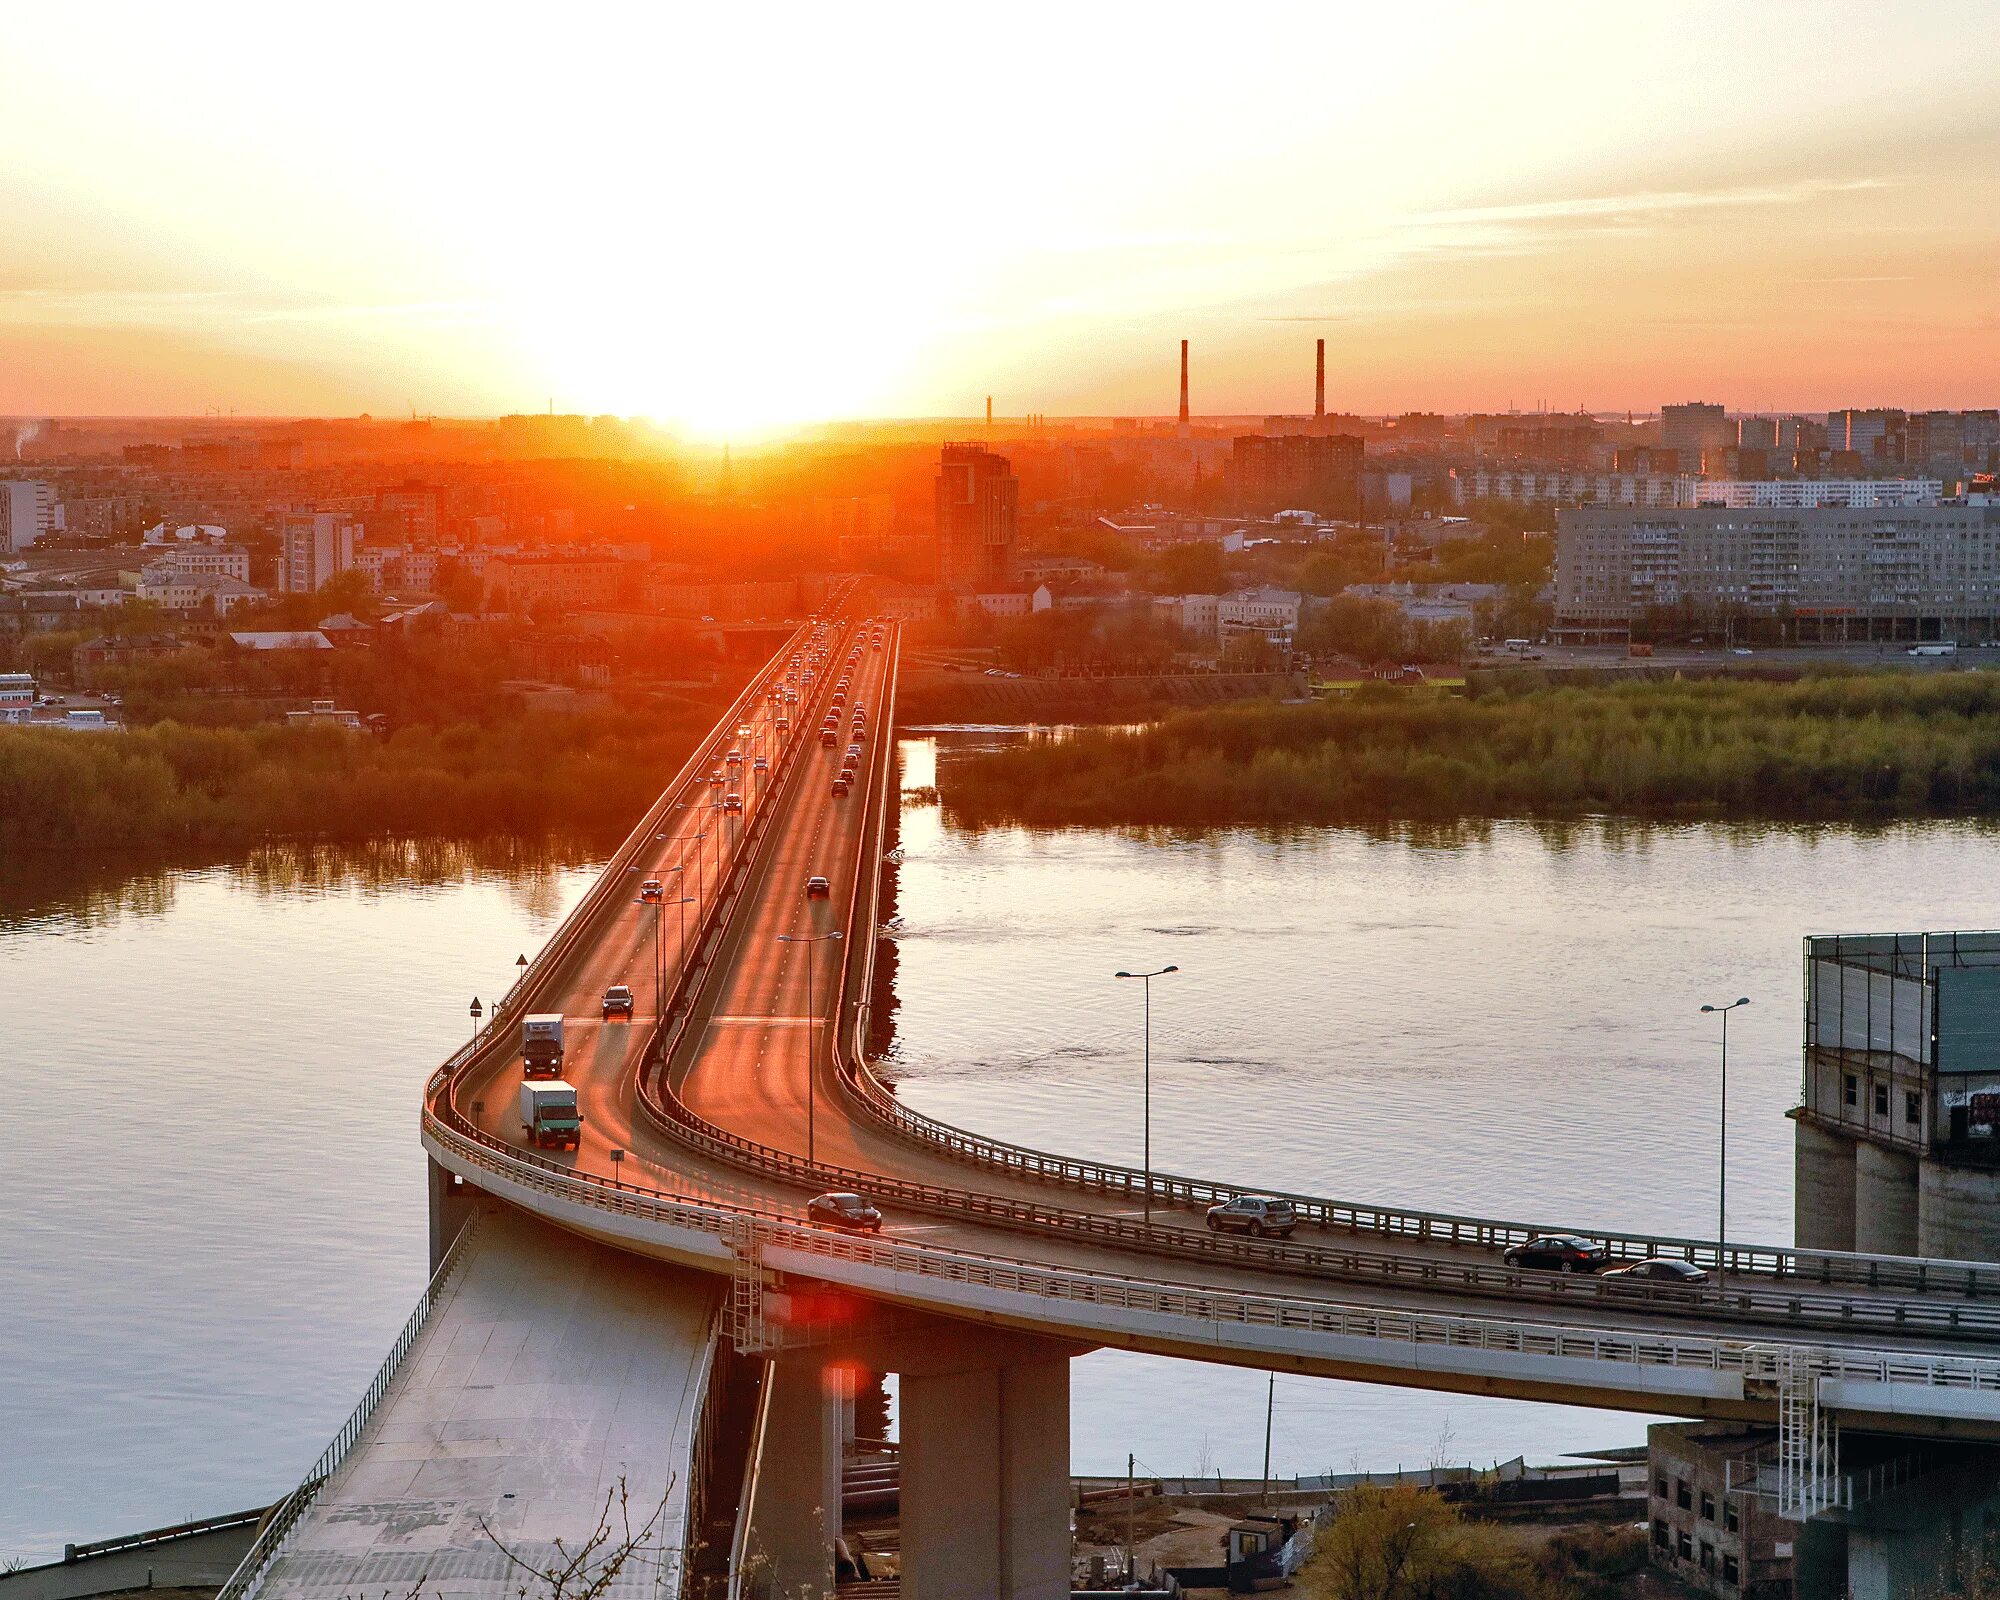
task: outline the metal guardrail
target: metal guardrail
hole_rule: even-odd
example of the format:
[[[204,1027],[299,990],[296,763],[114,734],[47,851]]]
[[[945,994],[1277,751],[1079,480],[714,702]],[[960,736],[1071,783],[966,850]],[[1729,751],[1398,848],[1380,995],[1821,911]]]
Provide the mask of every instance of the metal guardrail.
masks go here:
[[[1751,1381],[1776,1384],[1783,1361],[1803,1355],[1821,1378],[1857,1383],[1904,1383],[2000,1395],[2000,1361],[1925,1352],[1903,1352],[1605,1330],[1437,1312],[1364,1307],[1112,1273],[1041,1265],[936,1244],[896,1241],[815,1228],[778,1213],[676,1196],[521,1157],[523,1153],[484,1137],[455,1130],[426,1114],[425,1134],[460,1162],[554,1199],[735,1243],[746,1239],[760,1257],[774,1248],[882,1269],[897,1275],[907,1296],[918,1282],[973,1286],[1051,1302],[1146,1312],[1188,1323],[1188,1337],[1213,1345],[1217,1331],[1229,1327],[1297,1330],[1411,1347],[1437,1346],[1740,1374]]]
[[[1155,1172],[1149,1185],[1139,1169],[1034,1149],[971,1133],[911,1109],[889,1092],[858,1049],[842,1058],[840,1076],[858,1104],[885,1128],[961,1162],[1042,1183],[1140,1201],[1149,1194],[1154,1204],[1199,1209],[1248,1191],[1290,1200],[1302,1223],[1335,1231],[1495,1251],[1550,1232],[1577,1234],[1604,1245],[1615,1259],[1627,1261],[1666,1256],[1716,1269],[1719,1254],[1715,1241],[1374,1206],[1285,1191]],[[2000,1264],[1831,1252],[1781,1246],[1730,1243],[1722,1259],[1722,1271],[1870,1288],[1983,1297],[2000,1296]]]
[[[481,1217],[476,1208],[456,1235],[359,1403],[294,1491],[274,1507],[240,1563],[218,1592],[215,1600],[241,1600],[254,1595],[299,1522],[356,1443],[424,1327],[450,1279],[463,1260]]]
[[[262,1519],[270,1508],[261,1507],[196,1519],[165,1527],[145,1530],[105,1540],[65,1545],[61,1565],[73,1564],[107,1555],[153,1547],[202,1535],[256,1523]]]

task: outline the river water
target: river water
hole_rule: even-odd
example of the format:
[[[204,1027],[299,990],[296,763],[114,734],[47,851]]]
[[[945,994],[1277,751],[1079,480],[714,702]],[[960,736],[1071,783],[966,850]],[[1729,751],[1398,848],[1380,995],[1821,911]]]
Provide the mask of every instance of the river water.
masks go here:
[[[1718,1038],[1700,1003],[1752,997],[1731,1021],[1729,1199],[1732,1237],[1790,1238],[1790,1123],[1800,1064],[1800,936],[1809,930],[1992,926],[2000,831],[1962,822],[1878,829],[1505,825],[1421,838],[1321,829],[1174,834],[955,828],[935,801],[914,793],[903,811],[896,1075],[908,1102],[936,1116],[1043,1147],[1136,1162],[1141,1152],[1141,994],[1114,971],[1177,964],[1152,986],[1153,1144],[1161,1168],[1416,1207],[1706,1234],[1715,1226]],[[589,884],[588,860],[388,848],[369,852],[267,851],[231,867],[0,875],[0,1029],[16,1093],[35,1085],[40,1131],[0,1146],[0,1556],[43,1557],[76,1540],[262,1503],[294,1483],[354,1402],[422,1286],[426,1233],[415,1113],[422,1079],[464,1034],[471,995],[492,998]],[[1641,1439],[1642,1417],[1280,1377],[1271,1453],[1278,1473],[1556,1454]],[[1123,1471],[1256,1473],[1263,1457],[1265,1377],[1108,1352],[1075,1363],[1073,1459],[1078,1472]],[[951,785],[952,762],[1006,734],[952,732],[902,741],[905,790]]]

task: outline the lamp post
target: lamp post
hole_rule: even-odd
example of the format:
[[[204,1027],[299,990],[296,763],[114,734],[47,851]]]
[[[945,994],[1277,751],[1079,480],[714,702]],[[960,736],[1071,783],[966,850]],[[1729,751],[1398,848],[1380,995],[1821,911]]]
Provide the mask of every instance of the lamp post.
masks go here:
[[[816,1165],[816,1017],[812,996],[814,953],[810,948],[806,951],[808,1054],[808,1164]],[[809,947],[825,942],[840,941],[843,936],[841,931],[835,930],[824,934],[807,936],[777,935],[779,942],[804,944]]]
[[[1144,1220],[1150,1227],[1151,1214],[1152,1168],[1150,1153],[1150,983],[1153,978],[1180,971],[1177,965],[1170,964],[1151,972],[1137,973],[1121,970],[1113,974],[1118,979],[1140,979],[1144,990],[1143,1075],[1143,1112]]]
[[[1703,1014],[1718,1014],[1722,1017],[1720,1100],[1718,1163],[1718,1237],[1717,1274],[1719,1280],[1724,1267],[1726,1244],[1726,1154],[1728,1013],[1751,1002],[1748,997],[1740,997],[1735,1001],[1723,1006],[1703,1005],[1700,1009]]]

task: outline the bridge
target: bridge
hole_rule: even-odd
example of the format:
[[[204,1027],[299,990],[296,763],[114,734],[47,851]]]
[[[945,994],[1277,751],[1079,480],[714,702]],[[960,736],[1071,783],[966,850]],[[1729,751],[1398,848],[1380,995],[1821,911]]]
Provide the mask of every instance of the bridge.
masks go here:
[[[360,1594],[428,1580],[462,1593],[516,1594],[523,1570],[548,1571],[630,1517],[629,1557],[608,1587],[723,1593],[829,1593],[855,1372],[897,1372],[900,1381],[902,1593],[920,1600],[1069,1593],[1068,1360],[1102,1346],[1286,1372],[1778,1426],[1775,1492],[1787,1516],[1835,1513],[1854,1492],[1839,1465],[1839,1430],[2000,1441],[2000,1266],[1597,1231],[1614,1257],[1674,1256],[1715,1269],[1709,1284],[1688,1287],[1511,1269],[1499,1252],[1565,1219],[1454,1217],[1296,1194],[1301,1226],[1291,1240],[1217,1236],[1201,1216],[1230,1186],[1016,1147],[926,1118],[899,1103],[869,1062],[882,872],[897,805],[892,739],[899,634],[853,621],[845,598],[786,638],[650,810],[480,1033],[427,1081],[419,1131],[430,1160],[433,1284],[355,1417],[262,1531],[223,1597]],[[565,1015],[565,1077],[582,1113],[574,1150],[530,1146],[517,1114],[523,1016]],[[847,1188],[869,1195],[887,1217],[879,1236],[836,1231],[805,1220],[808,1195]],[[850,792],[835,791],[858,706],[867,713]],[[605,1013],[611,986],[631,989],[631,1015]]]

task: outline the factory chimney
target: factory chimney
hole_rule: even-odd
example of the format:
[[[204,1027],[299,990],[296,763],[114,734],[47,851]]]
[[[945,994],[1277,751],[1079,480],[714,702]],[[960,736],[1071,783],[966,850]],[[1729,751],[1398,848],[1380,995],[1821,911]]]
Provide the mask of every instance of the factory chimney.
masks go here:
[[[1325,415],[1325,339],[1321,338],[1316,341],[1315,421],[1323,420]]]
[[[985,425],[990,431],[993,421],[993,398],[989,394],[985,399]]]
[[[1189,352],[1189,341],[1184,339],[1180,341],[1180,375],[1179,422],[1182,428],[1187,427],[1189,420],[1189,381],[1188,374]]]

